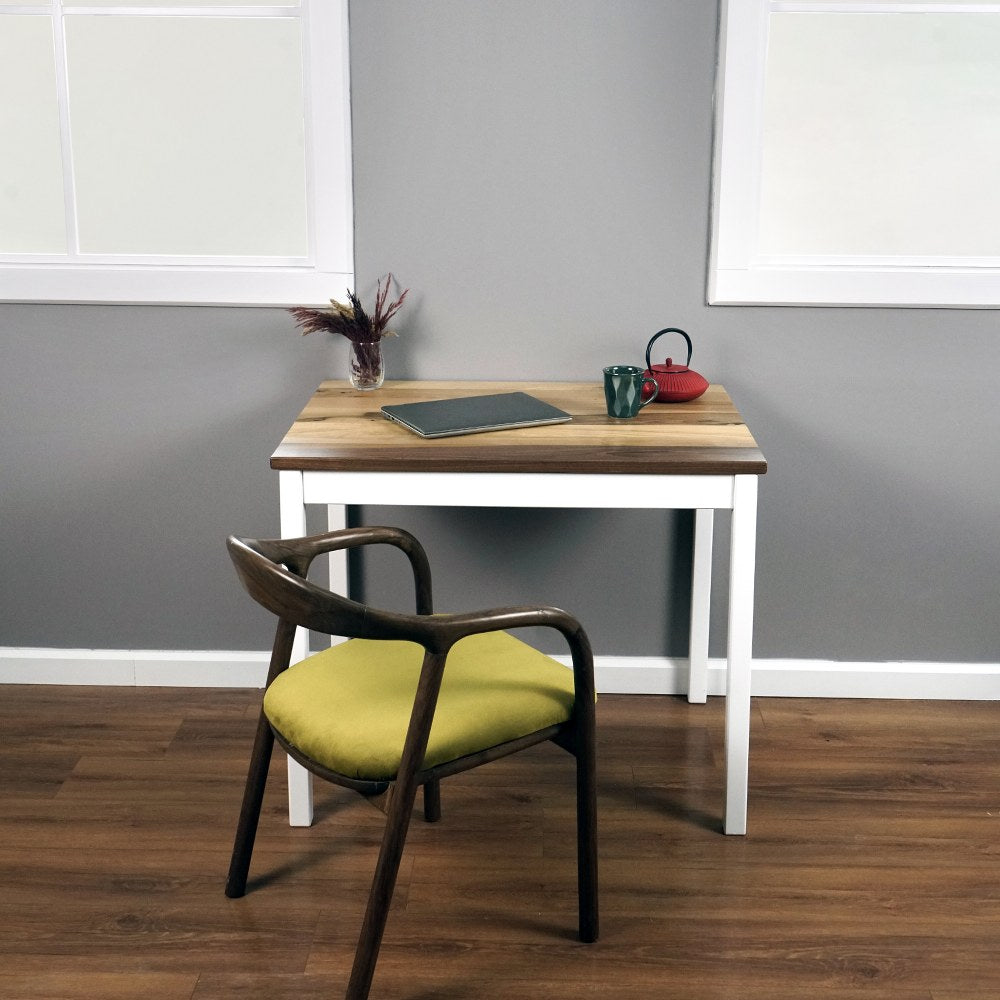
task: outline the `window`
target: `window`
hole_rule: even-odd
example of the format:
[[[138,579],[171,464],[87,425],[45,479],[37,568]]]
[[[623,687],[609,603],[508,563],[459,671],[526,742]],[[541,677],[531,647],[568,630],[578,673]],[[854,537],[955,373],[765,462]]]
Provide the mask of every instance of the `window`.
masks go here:
[[[721,29],[709,303],[847,304],[851,305],[1000,306],[1000,80],[1000,3],[847,0],[723,0]]]
[[[335,290],[353,283],[346,0],[158,0],[155,6],[131,0],[53,0],[30,3],[0,0],[0,300],[288,305],[327,302]]]

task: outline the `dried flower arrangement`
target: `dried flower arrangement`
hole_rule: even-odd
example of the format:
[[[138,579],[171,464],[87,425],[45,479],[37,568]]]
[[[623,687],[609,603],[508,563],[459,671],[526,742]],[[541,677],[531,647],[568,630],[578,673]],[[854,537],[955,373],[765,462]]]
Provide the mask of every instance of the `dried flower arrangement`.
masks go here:
[[[314,309],[306,307],[295,307],[289,310],[304,335],[318,331],[341,334],[351,342],[351,382],[358,388],[376,388],[381,384],[383,375],[382,366],[381,339],[386,336],[396,336],[394,332],[388,329],[388,323],[403,304],[409,289],[405,289],[395,301],[389,303],[389,290],[394,277],[391,273],[383,280],[378,281],[374,308],[371,314],[367,313],[357,295],[347,290],[349,305],[331,299],[331,309]]]

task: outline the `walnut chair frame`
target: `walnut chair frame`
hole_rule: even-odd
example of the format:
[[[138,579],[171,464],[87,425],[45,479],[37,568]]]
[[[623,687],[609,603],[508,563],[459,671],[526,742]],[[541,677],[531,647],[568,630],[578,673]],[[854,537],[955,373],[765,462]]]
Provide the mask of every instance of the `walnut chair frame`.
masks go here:
[[[244,588],[254,599],[278,617],[267,685],[288,668],[296,626],[348,638],[409,640],[423,647],[424,655],[398,773],[392,781],[366,781],[333,772],[292,746],[271,726],[262,709],[259,718],[225,893],[233,899],[244,895],[275,737],[291,757],[319,777],[381,801],[387,820],[346,995],[347,1000],[367,1000],[390,905],[417,789],[423,785],[425,819],[435,822],[440,816],[440,779],[549,740],[576,757],[576,771],[579,938],[589,943],[598,937],[597,849],[596,834],[595,694],[592,651],[586,634],[577,620],[564,611],[549,607],[506,607],[466,614],[433,615],[430,568],[422,545],[405,530],[386,527],[358,527],[305,538],[274,540],[227,539],[228,549]],[[435,767],[422,767],[448,653],[457,641],[471,635],[534,626],[552,627],[563,635],[571,651],[575,701],[568,721]],[[403,551],[410,561],[416,590],[416,613],[412,615],[381,611],[328,591],[306,579],[311,562],[320,554],[372,544],[389,544]]]

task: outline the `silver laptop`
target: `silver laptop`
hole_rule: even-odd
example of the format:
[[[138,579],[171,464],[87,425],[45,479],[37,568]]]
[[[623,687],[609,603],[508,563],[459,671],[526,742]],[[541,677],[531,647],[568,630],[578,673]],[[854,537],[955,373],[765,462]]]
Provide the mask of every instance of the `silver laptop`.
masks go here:
[[[558,423],[570,421],[572,415],[522,391],[496,394],[387,405],[381,407],[381,412],[387,417],[423,437],[429,438],[469,434],[497,430]]]

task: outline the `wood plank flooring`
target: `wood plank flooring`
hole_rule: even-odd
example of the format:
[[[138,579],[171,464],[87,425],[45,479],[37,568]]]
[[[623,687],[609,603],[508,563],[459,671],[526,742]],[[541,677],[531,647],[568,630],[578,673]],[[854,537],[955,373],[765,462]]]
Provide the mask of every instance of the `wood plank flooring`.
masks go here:
[[[375,980],[372,1000],[524,1000],[587,997],[681,1000],[1000,1000],[1000,703],[754,699],[748,837],[723,837],[721,830],[723,700],[693,707],[680,698],[603,696],[598,703],[602,938],[589,947],[576,941],[572,759],[548,745],[444,782],[442,823],[414,821]],[[4,686],[0,688],[0,997],[4,1000],[307,1000],[342,997],[382,826],[382,815],[347,790],[317,787],[317,823],[307,831],[286,826],[284,760],[276,757],[246,898],[227,900],[223,888],[260,691]]]

